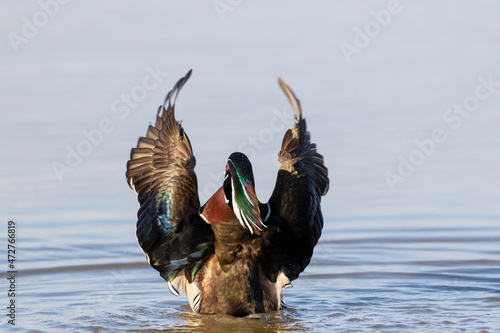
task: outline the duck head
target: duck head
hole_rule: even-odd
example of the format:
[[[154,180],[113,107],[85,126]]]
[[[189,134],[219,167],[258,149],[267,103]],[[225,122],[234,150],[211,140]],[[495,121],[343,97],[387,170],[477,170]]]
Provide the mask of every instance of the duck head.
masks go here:
[[[259,234],[265,226],[262,219],[259,207],[259,203],[255,191],[255,186],[252,168],[251,164],[247,156],[239,152],[235,152],[230,155],[227,162],[224,176],[223,187],[225,200],[228,205],[233,211],[239,222],[243,228],[253,233]]]

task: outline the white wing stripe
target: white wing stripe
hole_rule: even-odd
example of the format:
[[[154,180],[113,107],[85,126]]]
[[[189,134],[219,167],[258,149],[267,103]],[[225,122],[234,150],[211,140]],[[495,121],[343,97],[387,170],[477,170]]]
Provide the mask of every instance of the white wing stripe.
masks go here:
[[[180,296],[180,294],[178,290],[173,286],[171,282],[168,282],[168,287],[170,291],[173,295],[178,296],[176,297]]]
[[[195,313],[199,313],[200,311],[200,294],[198,293],[193,300],[193,310]]]

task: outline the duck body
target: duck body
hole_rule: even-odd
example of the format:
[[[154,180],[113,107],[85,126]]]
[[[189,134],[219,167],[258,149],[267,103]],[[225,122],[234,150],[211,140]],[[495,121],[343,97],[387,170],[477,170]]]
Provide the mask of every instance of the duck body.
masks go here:
[[[270,312],[281,308],[280,293],[282,286],[271,282],[262,269],[261,264],[264,255],[263,250],[263,238],[257,235],[251,234],[242,228],[238,220],[231,209],[224,201],[223,187],[221,187],[207,202],[202,211],[203,217],[208,221],[216,221],[212,225],[215,237],[215,253],[197,275],[195,280],[203,297],[200,309],[200,313],[223,313],[235,316],[243,316],[254,313]],[[263,210],[267,208],[263,205]]]
[[[309,264],[315,246],[320,237],[323,224],[320,206],[321,196],[327,193],[329,184],[328,173],[321,155],[317,153],[315,144],[311,143],[301,113],[300,104],[288,87],[280,79],[280,84],[290,100],[296,113],[295,125],[286,132],[278,155],[280,166],[274,191],[266,204],[257,199],[251,163],[243,153],[233,152],[227,160],[223,184],[202,207],[199,202],[196,176],[194,172],[195,160],[189,140],[181,125],[174,117],[174,104],[179,91],[190,76],[191,70],[167,96],[164,105],[159,108],[155,126],[150,126],[145,137],[140,138],[137,147],[132,149],[126,175],[130,186],[137,192],[140,206],[137,216],[137,238],[150,263],[167,282],[171,292],[176,295],[186,293],[193,313],[222,313],[238,317],[283,309],[282,292]]]

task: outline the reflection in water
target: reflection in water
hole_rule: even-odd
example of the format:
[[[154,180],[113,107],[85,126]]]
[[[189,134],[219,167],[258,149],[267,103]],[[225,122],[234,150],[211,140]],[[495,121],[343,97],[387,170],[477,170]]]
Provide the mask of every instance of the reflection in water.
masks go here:
[[[226,315],[199,315],[187,312],[191,310],[187,307],[187,310],[182,317],[186,320],[186,324],[175,328],[175,330],[195,331],[218,332],[235,332],[243,330],[247,332],[275,332],[292,331],[296,330],[301,331],[306,330],[300,323],[298,319],[294,317],[293,312],[288,310],[281,311],[265,314],[257,314],[244,318],[238,318]]]

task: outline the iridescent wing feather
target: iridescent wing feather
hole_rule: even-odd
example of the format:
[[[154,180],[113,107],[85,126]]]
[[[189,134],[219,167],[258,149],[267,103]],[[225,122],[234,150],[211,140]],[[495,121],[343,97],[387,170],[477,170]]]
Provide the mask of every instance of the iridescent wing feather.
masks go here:
[[[180,122],[176,122],[174,114],[175,102],[178,93],[191,74],[190,70],[186,76],[179,81],[166,97],[164,104],[159,108],[155,126],[149,126],[146,136],[139,139],[137,148],[133,148],[128,162],[126,175],[129,185],[137,192],[140,205],[137,216],[138,217],[136,233],[139,244],[147,256],[151,266],[157,270],[166,281],[171,282],[183,268],[187,282],[192,282],[197,271],[214,250],[212,229],[199,215],[200,206],[197,185],[197,178],[194,170],[196,162],[189,139]]]

